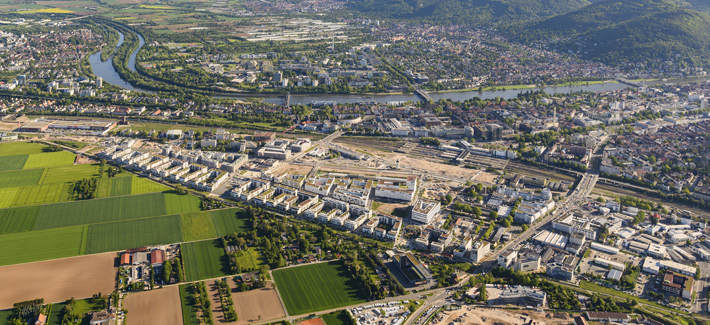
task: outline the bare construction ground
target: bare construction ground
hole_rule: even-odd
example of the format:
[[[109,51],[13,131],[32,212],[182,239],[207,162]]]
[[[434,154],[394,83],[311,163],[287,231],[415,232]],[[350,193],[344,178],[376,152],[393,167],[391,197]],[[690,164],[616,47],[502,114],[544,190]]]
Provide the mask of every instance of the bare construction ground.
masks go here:
[[[469,307],[464,307],[459,310],[447,312],[442,312],[443,318],[438,317],[430,324],[449,324],[452,322],[463,325],[492,325],[494,324],[505,325],[526,324],[533,320],[535,324],[543,325],[550,324],[569,324],[573,320],[567,313],[562,313],[552,314],[527,310],[511,310],[493,309]]]
[[[281,318],[286,316],[277,293],[273,286],[273,282],[268,282],[265,288],[243,292],[233,292],[232,296],[234,303],[235,311],[237,312],[238,320],[235,324],[247,324],[260,321],[266,321]]]
[[[129,312],[127,317],[128,321],[131,325],[174,325],[183,324],[181,304],[178,286],[170,286],[165,288],[137,293],[130,293],[124,300],[124,306]]]
[[[274,174],[282,172],[288,172],[291,174],[297,174],[306,175],[311,172],[311,171],[313,167],[311,166],[300,165],[288,164],[278,169]]]
[[[23,264],[0,267],[0,286],[2,293],[0,297],[0,310],[12,308],[14,303],[43,297],[47,303],[62,302],[73,297],[77,299],[89,297],[99,292],[107,294],[115,290],[115,279],[117,270],[114,266],[116,255],[115,253],[98,254]]]

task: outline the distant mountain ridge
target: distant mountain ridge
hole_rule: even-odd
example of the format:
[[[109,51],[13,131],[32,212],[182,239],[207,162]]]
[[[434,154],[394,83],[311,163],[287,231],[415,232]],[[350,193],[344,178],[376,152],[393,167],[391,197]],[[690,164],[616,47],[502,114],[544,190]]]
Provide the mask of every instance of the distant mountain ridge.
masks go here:
[[[350,0],[346,6],[350,9],[365,14],[370,17],[378,18],[425,20],[429,22],[443,24],[482,24],[504,22],[535,20],[572,11],[591,4],[586,0]]]

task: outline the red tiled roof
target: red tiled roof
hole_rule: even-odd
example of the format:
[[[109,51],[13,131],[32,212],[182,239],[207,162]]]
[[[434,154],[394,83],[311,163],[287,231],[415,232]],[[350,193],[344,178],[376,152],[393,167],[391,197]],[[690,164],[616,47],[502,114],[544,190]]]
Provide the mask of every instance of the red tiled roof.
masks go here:
[[[130,264],[130,254],[126,252],[125,252],[120,255],[120,264],[123,265]]]
[[[161,264],[164,262],[165,258],[165,251],[161,250],[155,250],[151,252],[151,264]]]

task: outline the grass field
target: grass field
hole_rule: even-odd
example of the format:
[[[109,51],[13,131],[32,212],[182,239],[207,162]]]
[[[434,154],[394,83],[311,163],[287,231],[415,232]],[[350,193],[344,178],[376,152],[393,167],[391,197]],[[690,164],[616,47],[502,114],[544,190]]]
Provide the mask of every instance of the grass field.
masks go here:
[[[127,249],[151,245],[168,244],[182,241],[180,221],[180,217],[176,215],[151,218],[125,221],[95,225],[89,226],[87,249],[87,253],[89,254]]]
[[[146,178],[133,176],[131,184],[131,195],[136,195],[140,194],[158,192],[162,192],[170,190],[170,188],[166,186]]]
[[[63,166],[59,167],[45,168],[44,173],[39,181],[39,184],[46,184],[59,183],[74,182],[86,178],[99,177],[99,165],[95,164],[89,165],[88,163],[83,165]]]
[[[64,202],[70,199],[69,191],[70,191],[68,183],[54,183],[56,184],[51,184],[28,186],[18,188],[15,199],[10,206],[22,206],[46,204]]]
[[[6,171],[0,172],[0,188],[17,187],[24,186],[37,185],[41,178],[44,171],[43,169],[34,169],[32,170],[18,170]]]
[[[200,210],[200,198],[192,195],[180,195],[173,193],[165,193],[164,201],[165,205],[166,213],[164,214],[179,214],[196,211]]]
[[[5,142],[0,144],[0,156],[6,156],[25,155],[41,153],[46,146],[37,143],[19,142]]]
[[[351,322],[350,316],[347,311],[343,310],[329,314],[325,314],[321,315],[322,320],[323,320],[326,325],[343,325],[350,324]]]
[[[230,275],[227,257],[220,239],[214,239],[205,241],[186,243],[182,245],[182,252],[184,260],[187,281],[194,281],[225,276]]]
[[[195,302],[191,293],[188,292],[189,285],[185,284],[179,286],[180,297],[181,303],[183,323],[184,325],[188,325],[199,324],[195,310]]]
[[[81,251],[82,241],[84,230],[83,226],[74,227],[19,233],[0,235],[0,249],[3,253],[0,256],[0,265],[5,265],[16,264],[67,257],[79,255]]]
[[[77,155],[67,151],[60,151],[58,152],[52,152],[36,154],[30,154],[27,159],[25,165],[24,163],[23,169],[31,169],[49,167],[62,166],[73,165]]]
[[[295,315],[341,307],[366,301],[355,280],[351,278],[343,263],[337,262],[321,263],[276,270],[272,272],[273,276],[289,315]]]
[[[111,192],[111,188],[112,178],[100,178],[98,182],[96,193],[96,198],[103,198],[110,197]]]
[[[81,149],[85,147],[86,145],[85,143],[76,141],[69,141],[55,140],[51,142],[53,142],[66,147],[70,147],[76,149]]]
[[[245,232],[250,230],[249,222],[244,214],[242,209],[236,208],[229,209],[215,210],[210,212],[212,215],[215,231],[217,236],[222,237],[235,232]]]
[[[32,231],[40,207],[35,206],[33,207],[26,207],[0,210],[0,234],[4,234],[28,231]]]
[[[257,270],[265,263],[258,248],[254,247],[249,247],[246,251],[242,251],[239,253],[237,253],[237,260],[239,264],[243,269]]]
[[[0,171],[22,169],[29,156],[30,155],[17,155],[15,156],[8,156],[0,157]]]
[[[0,324],[9,324],[9,319],[11,315],[12,317],[12,310],[2,310],[4,311],[0,311]],[[191,324],[189,323],[184,323],[187,324]]]
[[[210,212],[206,211],[202,211],[200,212],[194,212],[182,214],[181,217],[183,236],[183,241],[194,241],[214,238],[217,237]]]

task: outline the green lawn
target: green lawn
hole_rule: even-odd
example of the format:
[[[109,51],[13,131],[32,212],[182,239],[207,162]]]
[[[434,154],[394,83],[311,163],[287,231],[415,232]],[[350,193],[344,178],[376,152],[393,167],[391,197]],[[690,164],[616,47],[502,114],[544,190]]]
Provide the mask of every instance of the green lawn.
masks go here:
[[[367,301],[354,279],[353,280],[342,262],[336,261],[335,262],[323,263],[280,269],[272,272],[277,286],[289,314],[298,315],[360,303]]]
[[[77,155],[67,151],[60,151],[58,152],[54,152],[35,154],[30,154],[27,159],[23,169],[30,169],[61,166],[73,165]]]
[[[0,324],[9,324],[9,319],[12,315],[12,310],[10,309],[11,310],[6,310],[0,311]],[[189,323],[184,323],[187,324]]]
[[[33,229],[37,215],[40,207],[35,206],[33,207],[25,207],[0,210],[0,234],[6,234],[20,232],[30,231]]]
[[[164,198],[162,193],[155,193],[133,196],[128,196],[69,202],[43,206],[38,216],[35,229],[46,229],[77,225],[98,223],[141,218],[164,215],[168,214],[165,210]]]
[[[200,198],[192,195],[180,195],[173,193],[165,193],[165,198],[164,202],[165,204],[166,214],[179,214],[196,211],[200,211]]]
[[[22,169],[29,156],[30,155],[17,155],[15,156],[6,156],[0,157],[0,171]]]
[[[185,325],[200,324],[197,318],[197,315],[195,309],[194,299],[191,293],[188,292],[189,284],[184,284],[179,287],[182,309],[183,324]]]
[[[214,210],[210,212],[212,215],[215,231],[217,236],[222,237],[235,232],[245,232],[250,230],[249,222],[244,214],[242,209],[236,208],[229,208],[231,209]]]
[[[186,276],[187,281],[194,281],[219,277],[230,275],[229,269],[228,258],[223,247],[220,239],[214,239],[205,241],[186,243],[182,245],[182,252]]]
[[[46,324],[49,325],[62,325],[63,310],[65,305],[64,303],[58,303],[56,304],[52,304],[51,309],[51,311]],[[332,324],[327,324],[330,325]]]
[[[28,232],[0,235],[0,251],[3,252],[0,256],[0,265],[6,265],[61,258],[75,256],[81,254],[82,239],[84,231],[84,226]]]
[[[53,184],[27,186],[19,188],[14,201],[11,206],[20,206],[35,205],[55,203],[69,201],[70,197],[69,193],[70,189],[68,183],[57,183]]]
[[[74,182],[86,178],[99,177],[99,165],[95,164],[84,164],[82,165],[62,166],[60,167],[46,168],[44,173],[41,178],[39,184],[63,183],[70,182]]]
[[[36,143],[20,142],[4,142],[0,144],[0,156],[5,156],[24,155],[42,153],[46,146],[41,144]]]
[[[194,241],[214,238],[217,237],[210,212],[206,211],[201,211],[199,212],[195,212],[183,214],[181,216],[183,235],[184,241]]]
[[[166,186],[143,177],[134,177],[132,178],[131,189],[130,195],[134,195],[148,193],[158,192],[162,192],[170,190],[170,188]]]
[[[320,316],[326,325],[342,325],[351,324],[351,320],[350,316],[347,311],[343,310],[335,312],[328,314],[324,314]]]
[[[33,185],[37,185],[39,182],[44,170],[42,169],[35,169],[31,170],[16,170],[0,172],[0,188],[16,187]]]
[[[176,215],[166,216],[94,225],[89,226],[87,249],[88,254],[127,249],[151,245],[155,245],[175,243],[182,241],[180,221],[180,217]]]
[[[262,258],[259,248],[253,247],[248,247],[247,251],[243,251],[236,253],[237,257],[236,257],[239,264],[242,269],[257,270],[264,264],[263,256]]]

